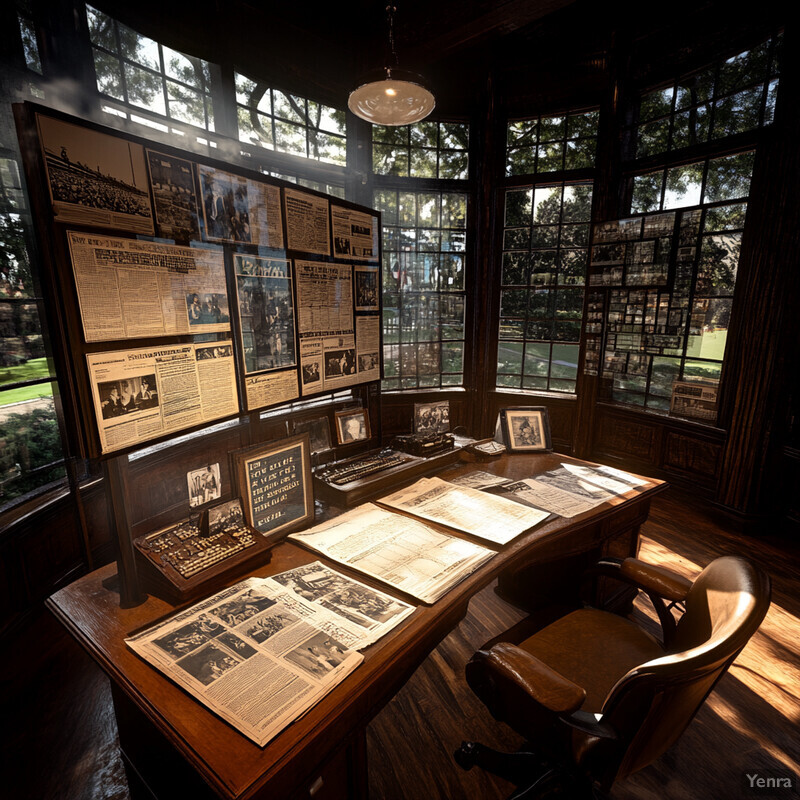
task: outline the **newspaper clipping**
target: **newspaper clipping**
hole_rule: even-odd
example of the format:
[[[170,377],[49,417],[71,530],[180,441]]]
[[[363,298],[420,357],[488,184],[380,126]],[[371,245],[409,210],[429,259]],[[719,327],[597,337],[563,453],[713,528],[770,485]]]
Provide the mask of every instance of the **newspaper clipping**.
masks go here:
[[[156,337],[170,335],[230,332],[230,323],[223,254],[221,250],[184,247],[113,237],[107,237],[69,231],[68,238],[84,333],[87,342]]]
[[[494,555],[494,551],[436,530],[417,520],[388,511],[369,502],[329,521],[288,537],[338,562],[351,567],[427,603],[434,602]]]
[[[233,351],[230,340],[199,345],[184,344],[134,350],[86,354],[101,449],[104,453],[143,443],[151,439],[238,413]]]
[[[250,578],[215,595],[141,633],[125,640],[129,647],[224,720],[262,747],[324,696],[364,660],[358,651],[381,637],[413,612],[413,607],[315,562],[269,578]]]
[[[458,486],[437,478],[424,478],[407,488],[382,498],[377,502],[428,520],[449,526],[495,544],[504,545],[525,531],[533,527],[548,517],[550,512],[530,507],[465,486]]]
[[[334,247],[334,257],[346,257],[352,260],[378,260],[378,233],[377,218],[369,214],[331,204],[332,231]]]
[[[323,255],[330,255],[328,212],[329,203],[326,198],[287,188],[283,191],[287,230],[287,247],[298,251]]]
[[[280,190],[277,186],[255,181],[205,165],[198,165],[200,181],[205,240],[211,241],[247,243],[279,249],[283,247],[283,235],[280,204]]]
[[[148,179],[143,147],[118,137],[108,135],[38,114],[37,119],[54,214],[58,221],[119,229],[150,236],[154,232],[152,211],[148,189]]]
[[[359,382],[377,380],[381,379],[380,338],[380,317],[376,316],[356,317],[357,370]]]
[[[330,391],[364,381],[363,376],[359,378],[354,323],[352,286],[352,266],[308,261],[295,261],[298,298],[298,328],[300,339],[300,354],[303,394]],[[377,342],[367,344],[370,352],[377,351]]]
[[[289,402],[299,397],[299,391],[297,374],[295,370],[282,371],[245,377],[245,387],[247,410],[251,411],[280,403]]]

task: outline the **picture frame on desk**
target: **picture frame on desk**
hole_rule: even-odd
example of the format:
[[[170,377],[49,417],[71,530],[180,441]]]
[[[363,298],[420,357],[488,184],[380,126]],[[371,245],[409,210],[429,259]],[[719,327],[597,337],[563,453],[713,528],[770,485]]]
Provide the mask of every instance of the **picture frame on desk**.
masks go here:
[[[338,444],[349,444],[370,439],[370,430],[369,419],[366,409],[362,408],[357,408],[334,412]]]
[[[522,407],[505,408],[500,411],[500,418],[504,441],[508,452],[550,452],[552,448],[548,409],[542,406]]]
[[[245,519],[250,526],[264,535],[273,543],[282,539],[289,533],[303,527],[314,520],[314,504],[309,437],[307,432],[284,439],[255,445],[231,453],[231,465],[238,492],[243,501]]]

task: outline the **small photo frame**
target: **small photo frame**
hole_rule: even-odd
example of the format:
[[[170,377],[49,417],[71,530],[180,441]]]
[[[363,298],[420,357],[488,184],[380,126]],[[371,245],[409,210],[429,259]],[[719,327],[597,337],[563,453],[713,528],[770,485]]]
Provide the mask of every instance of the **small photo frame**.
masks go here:
[[[521,407],[501,409],[500,416],[505,444],[509,452],[546,452],[552,450],[548,411],[546,407]]]
[[[212,536],[222,533],[241,529],[244,523],[244,519],[240,497],[232,500],[221,503],[207,509],[207,535]]]
[[[449,411],[449,400],[426,403],[414,403],[414,420],[413,427],[414,433],[424,433],[422,434],[449,432],[450,428]]]
[[[189,504],[192,509],[220,498],[221,490],[220,467],[219,463],[215,463],[187,472],[187,479],[189,495]]]
[[[370,437],[369,419],[365,408],[357,408],[335,412],[335,418],[338,444],[346,444],[368,440]]]
[[[313,418],[300,420],[296,420],[293,424],[293,434],[299,434],[304,432],[308,433],[310,440],[310,449],[312,454],[328,451],[332,449],[331,441],[330,424],[327,416]]]
[[[288,533],[303,527],[314,519],[314,506],[309,439],[307,432],[282,440],[254,445],[231,454],[232,470],[237,486],[237,491],[243,502],[245,520],[249,526],[259,531],[270,539],[281,539]]]

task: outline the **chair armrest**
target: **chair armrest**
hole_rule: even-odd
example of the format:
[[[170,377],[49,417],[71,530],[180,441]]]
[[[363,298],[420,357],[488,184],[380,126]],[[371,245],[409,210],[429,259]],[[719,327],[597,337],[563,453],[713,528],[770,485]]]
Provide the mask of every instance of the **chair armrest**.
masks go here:
[[[671,601],[681,601],[685,599],[693,585],[691,581],[664,567],[648,564],[635,558],[630,557],[623,560],[619,568],[620,575],[635,583],[642,589],[648,593],[655,594]]]
[[[570,714],[581,706],[586,696],[584,689],[562,675],[528,652],[510,643],[500,642],[487,651],[478,651],[467,666],[467,680],[476,692],[489,706],[513,708],[515,704],[530,705],[531,700],[554,715]]]

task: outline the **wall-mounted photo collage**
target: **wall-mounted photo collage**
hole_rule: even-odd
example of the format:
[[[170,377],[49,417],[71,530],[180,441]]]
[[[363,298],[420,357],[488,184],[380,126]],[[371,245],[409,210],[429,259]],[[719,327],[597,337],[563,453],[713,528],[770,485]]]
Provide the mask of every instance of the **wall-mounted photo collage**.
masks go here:
[[[38,134],[38,154],[28,157],[33,170],[44,174],[57,231],[64,229],[68,264],[66,275],[73,281],[77,302],[71,312],[82,338],[69,345],[85,362],[77,392],[92,409],[97,440],[87,448],[94,455],[112,453],[219,419],[284,403],[305,396],[381,379],[380,223],[377,212],[253,173],[244,175],[188,153],[177,154],[118,132],[86,125],[65,115],[30,106]]]

